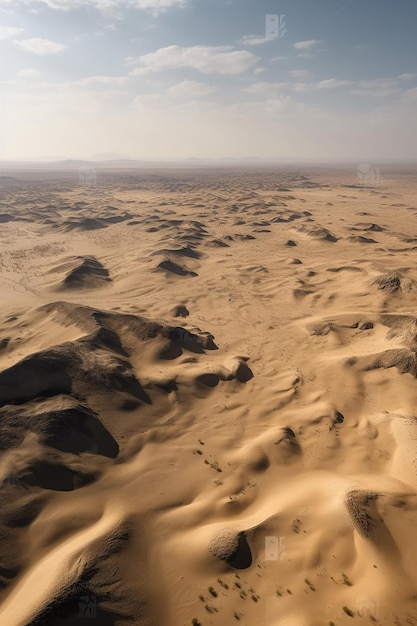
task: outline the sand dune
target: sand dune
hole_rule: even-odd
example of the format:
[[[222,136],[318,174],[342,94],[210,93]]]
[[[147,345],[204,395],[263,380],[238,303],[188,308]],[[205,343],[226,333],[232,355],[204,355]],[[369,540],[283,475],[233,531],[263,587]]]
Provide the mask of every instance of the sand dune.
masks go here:
[[[417,625],[416,572],[417,475],[415,450],[417,438],[417,271],[414,261],[417,233],[414,222],[416,183],[410,172],[389,167],[380,186],[359,185],[353,172],[318,168],[312,171],[230,169],[100,172],[100,185],[85,187],[65,173],[12,172],[2,178],[0,280],[2,293],[0,316],[0,623],[9,626],[65,626],[90,623],[102,626],[228,626],[232,624],[276,626]]]

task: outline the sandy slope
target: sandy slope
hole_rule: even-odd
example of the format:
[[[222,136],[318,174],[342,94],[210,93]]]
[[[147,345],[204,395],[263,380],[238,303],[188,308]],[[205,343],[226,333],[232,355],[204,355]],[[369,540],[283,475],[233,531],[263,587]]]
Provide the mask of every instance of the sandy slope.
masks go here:
[[[362,187],[351,171],[196,171],[100,172],[96,187],[82,187],[74,174],[12,173],[14,180],[1,179],[0,316],[0,623],[9,626],[86,624],[156,626],[216,625],[319,626],[354,624],[417,625],[417,464],[417,354],[416,183],[411,171],[387,168],[380,187]]]

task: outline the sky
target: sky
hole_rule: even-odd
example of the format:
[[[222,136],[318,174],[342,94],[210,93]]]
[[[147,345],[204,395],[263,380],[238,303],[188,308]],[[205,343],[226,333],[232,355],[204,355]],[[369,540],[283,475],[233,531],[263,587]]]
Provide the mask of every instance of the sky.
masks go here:
[[[417,160],[417,0],[0,0],[0,160],[133,158],[164,161],[191,158],[275,158],[284,160],[373,162],[381,160]]]

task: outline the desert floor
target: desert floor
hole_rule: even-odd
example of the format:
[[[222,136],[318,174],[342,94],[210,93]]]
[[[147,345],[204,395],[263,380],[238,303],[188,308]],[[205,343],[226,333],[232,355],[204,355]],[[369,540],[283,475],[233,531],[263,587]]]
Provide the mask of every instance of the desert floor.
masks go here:
[[[380,180],[359,181],[355,168],[102,170],[85,175],[78,172],[0,172],[0,625],[9,626],[45,625],[234,626],[417,625],[417,180],[414,168],[385,167]]]

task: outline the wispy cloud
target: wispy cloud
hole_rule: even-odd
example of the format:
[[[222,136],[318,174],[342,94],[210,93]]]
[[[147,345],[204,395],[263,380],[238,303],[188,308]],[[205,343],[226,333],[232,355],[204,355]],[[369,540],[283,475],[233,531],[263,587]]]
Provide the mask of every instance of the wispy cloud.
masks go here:
[[[52,9],[66,11],[82,8],[94,8],[103,13],[113,12],[125,8],[133,8],[151,11],[156,14],[171,8],[186,6],[190,0],[0,0],[0,7],[4,7],[22,5],[37,5],[42,4]]]
[[[308,40],[297,42],[293,45],[295,49],[300,49],[304,50],[305,49],[309,49],[317,44],[322,43],[320,40],[310,39],[312,40]]]
[[[21,33],[24,29],[16,27],[8,26],[0,26],[0,40],[4,40],[7,39],[12,38]]]
[[[332,78],[330,79],[326,79],[318,82],[316,86],[319,89],[330,89],[343,87],[351,85],[352,81],[340,80]]]
[[[183,47],[176,45],[172,45],[141,56],[137,61],[139,66],[131,71],[131,75],[139,75],[166,69],[183,68],[188,67],[193,68],[205,74],[215,73],[225,75],[233,75],[241,73],[255,65],[260,58],[247,51],[233,50],[231,46],[221,46],[215,47],[201,46]],[[127,62],[132,64],[133,60],[129,58]]]
[[[14,43],[27,52],[42,56],[43,55],[51,54],[55,54],[60,52],[66,48],[66,46],[62,44],[46,39],[38,38],[32,38],[30,39],[18,40],[14,40]]]
[[[185,80],[168,89],[168,93],[177,97],[198,98],[206,96],[216,91],[216,87],[208,84],[195,81]]]
[[[247,93],[265,96],[270,96],[276,94],[278,89],[283,89],[288,87],[288,83],[282,82],[257,82],[242,90]]]
[[[267,42],[273,41],[273,39],[255,35],[253,34],[254,35],[249,35],[242,37],[239,41],[240,44],[244,45],[255,46],[263,44]]]
[[[417,77],[417,73],[405,73],[398,76],[398,78],[402,80],[410,80]]]
[[[352,81],[340,80],[333,78],[329,79],[325,79],[317,82],[298,82],[293,84],[293,87],[296,92],[307,92],[316,90],[331,89],[335,89],[352,85]]]

